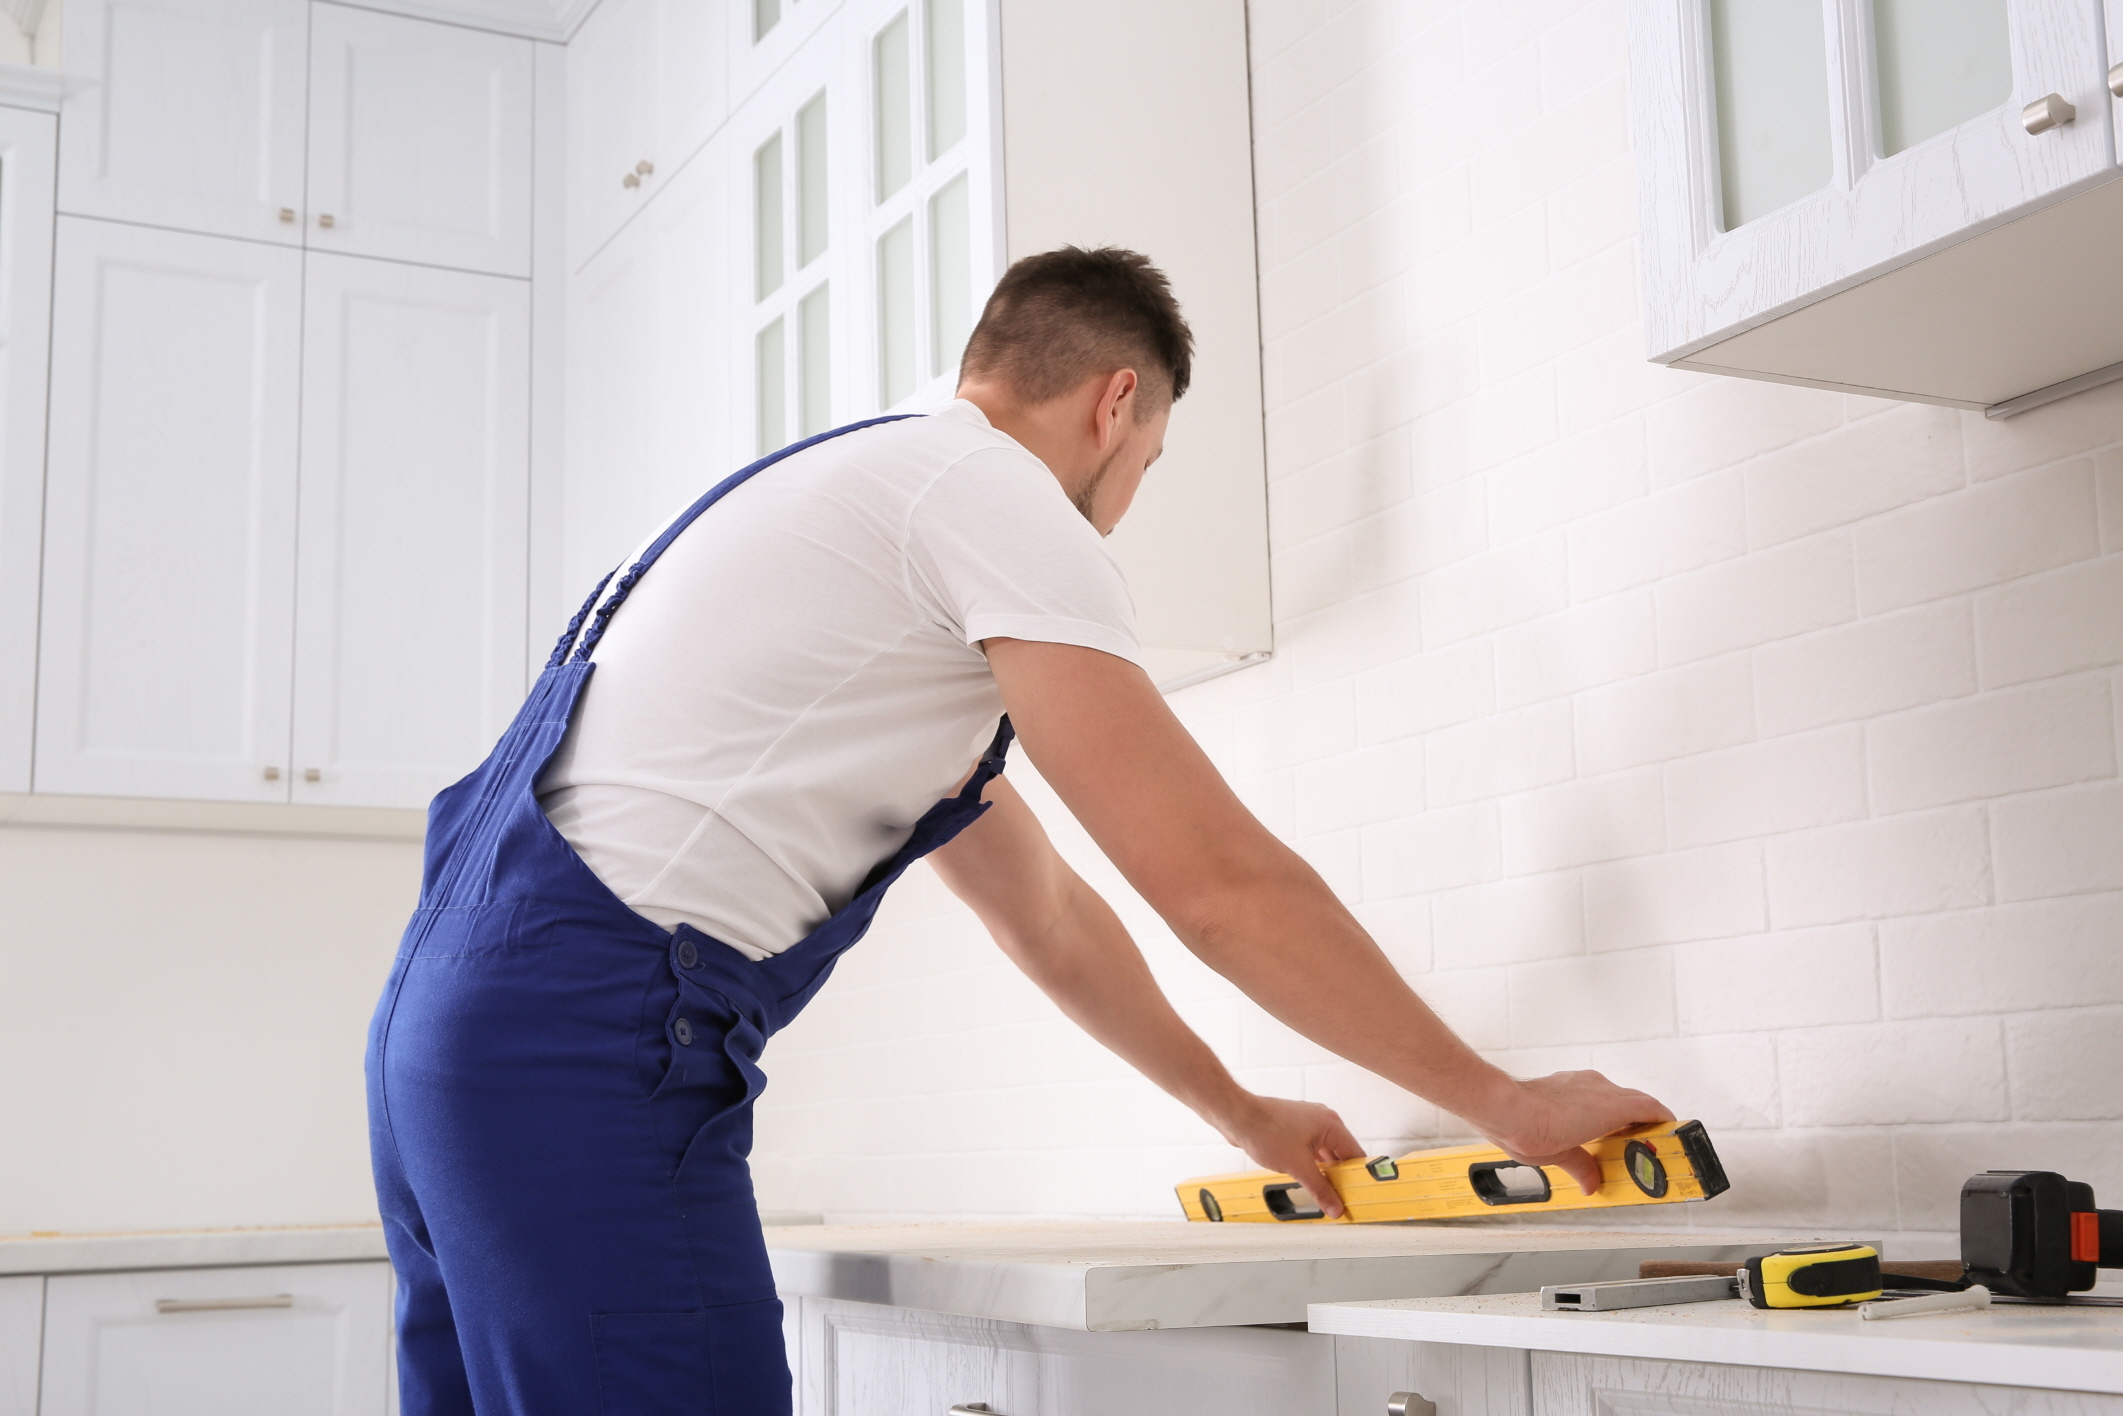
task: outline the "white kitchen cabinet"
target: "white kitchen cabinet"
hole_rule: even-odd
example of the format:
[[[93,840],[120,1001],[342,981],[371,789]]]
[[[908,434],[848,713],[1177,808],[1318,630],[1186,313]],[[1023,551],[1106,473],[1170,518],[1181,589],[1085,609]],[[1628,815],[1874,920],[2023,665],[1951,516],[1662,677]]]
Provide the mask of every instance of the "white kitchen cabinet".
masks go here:
[[[163,1416],[208,1412],[216,1416],[383,1416],[386,1404],[391,1282],[388,1264],[369,1262],[53,1276],[46,1283],[41,1416]]]
[[[1131,1332],[1082,1332],[825,1299],[802,1299],[802,1338],[792,1353],[798,1367],[796,1409],[803,1416],[941,1416],[952,1408],[979,1403],[1002,1416],[1291,1416],[1335,1410],[1333,1340],[1297,1331],[1266,1328],[1202,1328]]]
[[[1533,1410],[1530,1368],[1527,1351],[1388,1339],[1335,1336],[1336,1416],[1387,1416],[1387,1402],[1397,1393],[1414,1393],[1432,1402],[1447,1416],[1530,1416]]]
[[[1822,5],[1744,6],[1729,0],[1631,0],[1631,63],[1641,204],[1644,304],[1649,357],[1667,365],[2009,413],[2077,386],[2080,378],[2123,361],[2123,277],[2111,255],[2123,227],[2101,0],[1970,0],[1934,8],[1882,0],[1823,0]]]
[[[1758,1367],[1609,1357],[1551,1352],[1532,1352],[1533,1416],[1673,1416],[1677,1413],[1715,1412],[1722,1416],[1880,1416],[1989,1416],[2010,1411],[2015,1416],[2123,1416],[2123,1395]]]
[[[519,277],[529,276],[533,156],[533,43],[528,40],[322,3],[312,13],[306,238],[311,249],[389,258]]]
[[[38,1374],[41,1350],[45,1278],[38,1275],[0,1277],[0,1416],[37,1416]]]
[[[519,705],[525,687],[529,392],[529,291],[523,281],[313,252],[307,267],[291,779],[296,804],[415,806],[477,764]]]
[[[187,797],[260,802],[287,800],[303,254],[283,247],[62,216],[58,229],[35,789],[97,795]]]
[[[59,208],[66,212],[291,245],[303,240],[308,0],[70,0],[65,10],[68,70],[87,81],[62,106]]]
[[[51,115],[0,106],[0,792],[26,792],[30,785],[34,712],[38,582],[41,557],[56,119]]]
[[[744,5],[705,5],[696,0],[605,0],[584,23],[568,46],[570,231],[570,269],[580,268],[613,233],[658,194],[719,127],[728,112],[726,58],[729,18]]]

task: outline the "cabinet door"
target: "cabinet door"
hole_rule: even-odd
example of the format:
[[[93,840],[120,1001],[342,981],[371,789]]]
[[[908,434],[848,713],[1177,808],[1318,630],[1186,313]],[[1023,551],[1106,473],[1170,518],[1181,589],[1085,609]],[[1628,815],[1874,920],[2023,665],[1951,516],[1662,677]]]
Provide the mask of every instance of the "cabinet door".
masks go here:
[[[655,443],[651,421],[658,404],[653,388],[658,372],[653,351],[658,326],[655,248],[642,228],[630,228],[608,245],[585,270],[570,281],[566,358],[567,366],[566,477],[564,482],[562,575],[570,608],[653,529],[653,518],[677,511],[676,498],[661,505],[645,492],[643,472]]]
[[[377,1262],[56,1276],[48,1280],[41,1410],[51,1416],[350,1416],[381,1416],[385,1409],[391,1284],[389,1265]]]
[[[578,270],[656,189],[657,171],[639,172],[641,165],[657,167],[650,153],[654,129],[655,0],[607,0],[592,13],[567,47],[568,127],[569,267]]]
[[[66,10],[68,68],[88,80],[62,107],[59,207],[63,211],[272,242],[299,244],[303,201],[308,5],[305,0],[74,0]]]
[[[296,803],[415,807],[479,763],[518,706],[524,693],[528,489],[529,286],[513,279],[314,254],[308,259],[293,754]]]
[[[0,1416],[37,1416],[37,1378],[41,1347],[45,1279],[40,1276],[0,1277]]]
[[[35,787],[44,792],[284,802],[291,657],[302,254],[287,248],[63,217],[58,222]]]
[[[1493,1348],[1376,1338],[1335,1337],[1336,1416],[1383,1416],[1389,1397],[1398,1392],[1414,1392],[1456,1416],[1533,1416],[1528,1353],[1523,1349]]]
[[[1812,6],[1776,7],[1780,22],[1806,17],[1809,29],[1774,37],[1718,32],[1716,15],[1771,17],[1770,7],[1711,7],[1692,0],[1632,0],[1631,61],[1642,197],[1647,342],[1652,358],[1669,363],[1883,271],[2116,177],[2103,59],[2101,0],[2008,0],[1994,106],[1897,150],[1893,35],[1874,25],[1880,6],[1829,0],[1818,32],[1811,29]],[[2076,107],[2076,119],[2034,134],[2024,127],[2022,106],[2057,93]],[[1765,174],[1760,197],[1747,202],[1751,171]]]
[[[655,115],[652,159],[657,166],[656,176],[676,175],[677,169],[706,142],[728,114],[727,83],[727,24],[724,7],[700,4],[697,0],[656,0],[655,33]]]
[[[30,786],[38,580],[41,554],[46,386],[48,369],[55,119],[50,115],[0,107],[0,792],[26,792]]]
[[[326,4],[313,12],[311,43],[307,243],[314,248],[523,277],[529,276],[532,172],[533,41]]]
[[[1531,1353],[1533,1416],[1675,1416],[1717,1412],[1717,1416],[1945,1416],[2123,1416],[2123,1395],[1798,1370],[1538,1352]]]

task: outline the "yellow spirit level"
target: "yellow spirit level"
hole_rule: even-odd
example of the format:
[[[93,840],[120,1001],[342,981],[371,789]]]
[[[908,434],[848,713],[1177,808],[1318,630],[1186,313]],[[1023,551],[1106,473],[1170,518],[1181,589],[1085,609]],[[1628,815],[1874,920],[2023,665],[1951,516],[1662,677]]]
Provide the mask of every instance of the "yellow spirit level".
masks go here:
[[[1328,1221],[1291,1175],[1263,1171],[1193,1178],[1175,1187],[1187,1220],[1213,1222],[1385,1222],[1462,1217],[1504,1210],[1579,1210],[1709,1199],[1729,1188],[1723,1169],[1700,1121],[1634,1126],[1586,1146],[1601,1165],[1602,1184],[1588,1197],[1560,1167],[1523,1166],[1494,1147],[1465,1146],[1339,1162],[1324,1169],[1346,1208],[1343,1218]]]

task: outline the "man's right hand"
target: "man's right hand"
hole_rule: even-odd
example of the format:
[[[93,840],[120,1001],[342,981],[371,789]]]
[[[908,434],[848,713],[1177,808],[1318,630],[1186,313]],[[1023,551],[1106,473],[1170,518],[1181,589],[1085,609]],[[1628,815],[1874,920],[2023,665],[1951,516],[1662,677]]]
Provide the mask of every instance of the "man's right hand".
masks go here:
[[[1560,1167],[1575,1180],[1586,1195],[1594,1193],[1602,1182],[1599,1164],[1582,1145],[1633,1125],[1676,1120],[1671,1110],[1646,1093],[1614,1084],[1595,1070],[1561,1072],[1515,1083],[1499,1099],[1498,1110],[1464,1118],[1477,1127],[1490,1141],[1523,1164]]]

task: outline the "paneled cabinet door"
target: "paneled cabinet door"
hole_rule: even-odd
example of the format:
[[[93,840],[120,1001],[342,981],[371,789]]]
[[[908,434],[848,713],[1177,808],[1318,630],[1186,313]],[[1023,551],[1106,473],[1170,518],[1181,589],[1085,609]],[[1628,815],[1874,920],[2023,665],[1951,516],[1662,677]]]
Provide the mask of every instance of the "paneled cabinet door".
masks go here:
[[[0,1277],[0,1416],[37,1416],[37,1381],[42,1339],[42,1323],[45,1279],[41,1276]]]
[[[386,1404],[391,1278],[387,1263],[364,1262],[59,1276],[47,1280],[41,1410],[51,1416],[372,1416],[383,1416]]]
[[[58,222],[35,788],[43,792],[285,802],[291,659],[302,253],[281,247],[63,217]]]
[[[587,19],[567,47],[568,124],[569,268],[578,270],[655,190],[659,172],[650,153],[655,129],[655,0],[605,0]]]
[[[30,785],[35,686],[36,626],[43,496],[46,383],[48,370],[55,123],[53,116],[0,106],[0,792],[26,792]]]
[[[308,0],[71,0],[66,9],[68,68],[89,80],[62,105],[59,207],[63,211],[263,241],[299,244],[302,239]]]
[[[660,499],[649,493],[645,472],[659,443],[657,381],[662,371],[655,356],[660,326],[655,243],[639,225],[620,234],[569,284],[566,349],[567,413],[561,574],[570,608],[653,530],[655,517],[673,515],[681,504],[676,496]],[[719,396],[710,388],[698,395],[708,400]]]
[[[313,14],[308,184],[308,245],[313,248],[523,277],[529,276],[532,185],[533,43],[529,40],[334,5],[318,5]]]
[[[522,281],[313,253],[308,265],[293,748],[293,801],[312,804],[416,807],[479,763],[518,707],[525,689],[529,391],[528,286]]]

